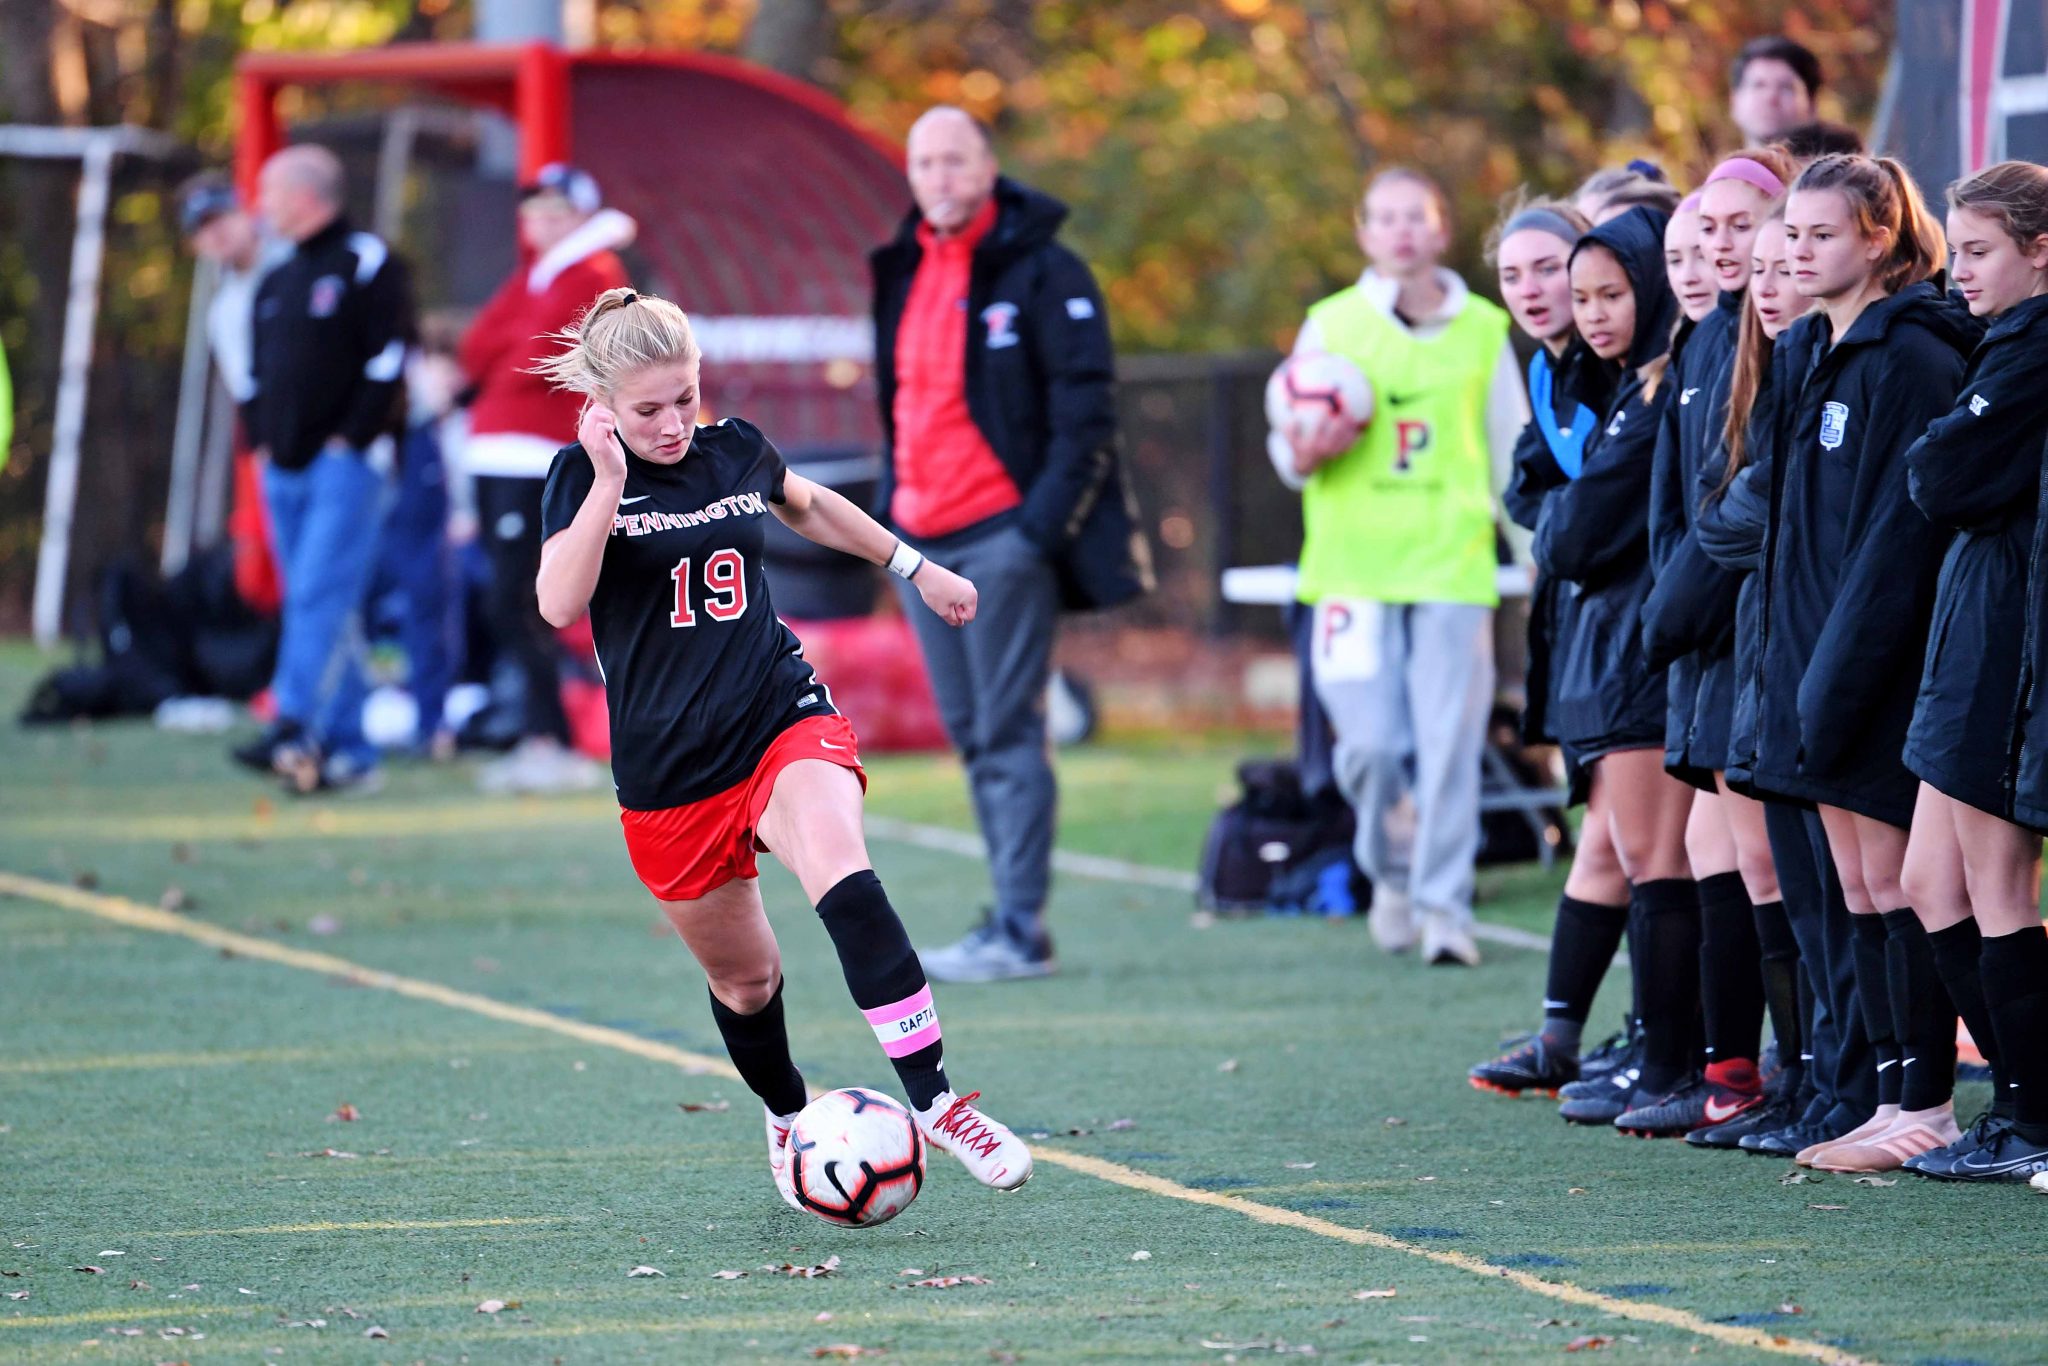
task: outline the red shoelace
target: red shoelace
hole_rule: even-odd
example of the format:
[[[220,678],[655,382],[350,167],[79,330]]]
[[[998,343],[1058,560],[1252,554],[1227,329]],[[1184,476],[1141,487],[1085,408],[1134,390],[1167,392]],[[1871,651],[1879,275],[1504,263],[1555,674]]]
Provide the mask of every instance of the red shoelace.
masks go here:
[[[958,1142],[961,1146],[974,1148],[982,1157],[991,1156],[1000,1145],[1001,1139],[969,1104],[980,1096],[978,1091],[956,1099],[944,1114],[932,1126],[932,1132]]]

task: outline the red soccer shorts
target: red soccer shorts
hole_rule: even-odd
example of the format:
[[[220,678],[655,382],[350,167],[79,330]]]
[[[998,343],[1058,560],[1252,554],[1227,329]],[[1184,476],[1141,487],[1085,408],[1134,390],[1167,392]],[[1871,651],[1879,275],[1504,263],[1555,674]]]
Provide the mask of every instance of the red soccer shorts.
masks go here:
[[[802,719],[781,733],[771,744],[749,778],[717,794],[677,807],[648,811],[620,811],[629,856],[638,876],[656,898],[665,901],[694,901],[730,881],[757,877],[756,853],[766,849],[755,830],[782,770],[798,760],[821,759],[851,770],[866,790],[867,777],[859,761],[856,734],[843,716],[820,716]]]

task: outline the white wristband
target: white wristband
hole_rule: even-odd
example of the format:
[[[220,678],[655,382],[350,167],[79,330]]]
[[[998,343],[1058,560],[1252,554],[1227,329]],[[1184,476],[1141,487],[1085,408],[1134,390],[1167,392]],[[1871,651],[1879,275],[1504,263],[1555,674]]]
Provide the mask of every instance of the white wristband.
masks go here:
[[[890,572],[906,580],[910,580],[925,562],[925,556],[900,539],[886,566]]]

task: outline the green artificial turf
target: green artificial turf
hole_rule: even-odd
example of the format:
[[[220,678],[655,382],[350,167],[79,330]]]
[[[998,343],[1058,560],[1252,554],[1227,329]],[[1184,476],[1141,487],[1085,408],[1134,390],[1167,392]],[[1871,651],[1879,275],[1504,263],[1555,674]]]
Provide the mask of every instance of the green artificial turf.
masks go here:
[[[790,1361],[854,1343],[901,1362],[1250,1361],[1304,1348],[1339,1362],[1551,1361],[1585,1337],[1626,1361],[1764,1361],[1772,1354],[1550,1298],[1505,1279],[1111,1183],[1047,1162],[1021,1193],[993,1196],[942,1157],[917,1204],[880,1230],[842,1232],[785,1210],[770,1190],[755,1103],[738,1084],[576,1038],[16,897],[0,898],[0,1273],[0,1361]],[[1462,1075],[1541,999],[1542,956],[1499,946],[1471,973],[1380,957],[1356,922],[1196,919],[1183,892],[1067,875],[1053,909],[1064,971],[1046,983],[939,989],[953,1078],[1045,1148],[1102,1158],[1189,1191],[1218,1192],[1606,1293],[1890,1362],[2048,1360],[2039,1197],[2023,1189],[1781,1182],[1786,1165],[1565,1128],[1545,1105],[1477,1094]],[[299,804],[228,768],[221,738],[163,735],[140,723],[27,732],[0,730],[0,870],[156,906],[196,921],[702,1054],[719,1053],[700,977],[630,873],[607,802],[482,799],[465,767],[394,766],[387,792],[361,801]],[[1244,744],[1147,742],[1064,755],[1063,848],[1186,870]],[[762,884],[786,955],[792,1042],[812,1083],[895,1086],[793,881],[776,870]],[[877,866],[920,943],[951,938],[987,898],[984,870],[957,854],[878,840]],[[966,804],[951,762],[884,758],[872,764],[874,812],[961,827]],[[1542,929],[1560,873],[1489,874],[1487,918]],[[0,707],[13,714],[39,661],[19,647],[0,652]],[[834,1275],[800,1280],[761,1269],[836,1257]],[[991,1284],[901,1289],[931,1275],[980,1275]],[[1614,973],[1597,1019],[1617,1019],[1626,979]]]

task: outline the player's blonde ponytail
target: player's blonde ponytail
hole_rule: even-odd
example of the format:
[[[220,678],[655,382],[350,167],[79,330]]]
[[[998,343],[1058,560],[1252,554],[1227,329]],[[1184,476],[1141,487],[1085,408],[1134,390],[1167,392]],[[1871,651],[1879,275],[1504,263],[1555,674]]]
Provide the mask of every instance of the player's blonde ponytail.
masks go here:
[[[560,388],[600,400],[607,399],[624,377],[647,366],[696,362],[701,355],[686,313],[674,303],[627,288],[614,288],[601,293],[575,324],[550,338],[564,343],[562,350],[538,362],[532,370]]]

